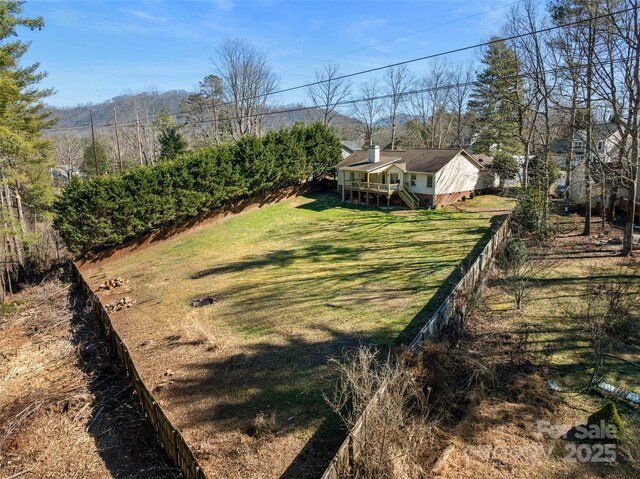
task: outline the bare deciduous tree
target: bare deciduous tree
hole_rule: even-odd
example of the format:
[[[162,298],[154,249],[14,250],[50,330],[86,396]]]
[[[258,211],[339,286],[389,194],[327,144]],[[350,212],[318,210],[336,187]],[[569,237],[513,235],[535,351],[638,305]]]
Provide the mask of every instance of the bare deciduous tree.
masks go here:
[[[341,78],[339,65],[335,64],[326,64],[320,69],[315,71],[315,83],[307,88],[307,93],[313,105],[321,111],[324,125],[328,126],[333,118],[335,117],[336,109],[340,103],[349,97],[351,89],[351,82],[347,79]]]
[[[532,0],[527,0],[512,9],[509,19],[513,29],[522,32],[526,32],[530,34],[517,40],[517,44],[523,69],[529,75],[529,94],[532,99],[531,103],[537,113],[529,127],[534,133],[537,139],[535,180],[542,195],[542,210],[540,225],[538,231],[542,232],[547,227],[550,183],[551,144],[557,133],[551,114],[551,99],[554,94],[557,85],[556,76],[550,74],[550,68],[557,64],[553,50],[549,47],[551,43],[548,33],[544,33],[548,25],[546,19],[540,16],[536,6]]]
[[[353,458],[357,477],[368,478],[422,477],[424,473],[419,463],[419,452],[433,441],[434,433],[433,424],[427,419],[428,401],[415,375],[410,372],[406,364],[393,359],[390,355],[381,360],[378,350],[368,346],[361,346],[356,350],[348,352],[342,360],[332,360],[331,364],[340,377],[332,394],[324,395],[330,406],[342,419],[352,433],[361,419],[361,427],[353,436],[356,453]],[[385,392],[376,394],[382,387]]]
[[[264,115],[269,96],[274,92],[277,86],[277,79],[268,64],[267,56],[254,47],[250,42],[244,39],[229,39],[222,44],[217,52],[217,58],[214,64],[217,74],[222,80],[223,97],[228,105],[232,135],[236,140],[246,135],[257,135],[261,134]]]
[[[412,84],[412,77],[406,65],[401,65],[388,68],[385,72],[384,78],[385,92],[388,97],[387,104],[388,114],[391,130],[391,150],[395,150],[396,134],[396,120],[401,106],[405,100],[405,94]]]
[[[380,114],[383,103],[380,97],[382,93],[382,89],[377,79],[372,80],[361,84],[359,90],[359,94],[362,100],[354,104],[353,113],[356,119],[360,121],[360,126],[366,143],[372,145],[374,135],[382,118]]]
[[[603,67],[595,68],[593,74],[594,78],[593,87],[598,96],[605,98],[611,111],[611,116],[617,130],[616,137],[617,160],[621,183],[627,190],[627,207],[623,246],[623,254],[632,255],[634,218],[636,214],[635,204],[638,194],[638,176],[640,171],[640,19],[638,0],[627,0],[621,3],[626,9],[621,7],[619,2],[607,1],[603,8],[612,17],[607,28],[601,28],[599,38],[604,46],[597,51],[598,63]]]
[[[54,157],[56,164],[66,172],[68,179],[79,171],[82,162],[83,148],[82,138],[76,133],[72,131],[67,131],[59,133],[53,138],[54,150]]]
[[[455,134],[452,144],[458,147],[461,147],[466,144],[463,137],[463,133],[466,126],[464,121],[466,108],[470,97],[474,75],[473,69],[471,63],[461,63],[451,69],[451,87],[450,92],[451,104],[455,118]]]

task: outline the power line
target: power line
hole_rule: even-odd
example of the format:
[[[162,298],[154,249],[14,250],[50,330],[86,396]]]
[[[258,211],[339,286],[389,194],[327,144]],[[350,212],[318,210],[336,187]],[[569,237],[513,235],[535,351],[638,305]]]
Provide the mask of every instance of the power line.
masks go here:
[[[241,116],[227,117],[223,119],[213,120],[199,120],[186,122],[182,125],[203,124],[213,124],[228,121],[250,118],[269,116],[288,113],[292,113],[313,110],[329,106],[341,106],[352,105],[368,101],[378,101],[391,98],[394,94],[385,94],[376,96],[345,100],[327,105],[302,106],[257,113]],[[396,95],[403,97],[411,96],[434,91],[445,91],[458,88],[481,85],[483,84],[477,80],[473,81],[449,84],[432,87],[410,90]],[[496,76],[495,79],[502,80],[513,80],[529,78],[541,74],[546,75],[560,72],[564,70],[570,70],[578,68],[584,68],[586,64],[566,66],[552,68],[538,72],[530,72],[504,76]],[[621,63],[627,60],[625,57],[608,61],[595,62],[593,66],[598,66]],[[87,128],[82,126],[80,127],[69,127],[58,130],[51,129],[46,131],[60,131]],[[129,122],[131,123],[120,125],[123,127],[138,127],[138,122]],[[186,114],[171,115],[176,119]],[[100,126],[105,127],[112,126],[112,122]]]
[[[244,102],[310,87],[333,81],[333,82],[365,74],[383,70],[452,54],[492,45],[497,43],[506,42],[529,36],[550,32],[559,29],[579,25],[588,22],[625,13],[637,9],[637,5],[628,8],[578,20],[559,25],[552,26],[532,31],[505,37],[496,38],[488,41],[411,59],[404,61],[385,65],[335,77],[325,80],[321,80],[300,85],[279,90],[266,94],[262,94],[243,98],[233,101],[223,102],[217,105],[221,107],[230,105],[234,103]],[[80,129],[85,128],[89,125],[64,128],[67,129]],[[263,116],[264,114],[247,115],[242,118],[248,118],[258,116]],[[65,129],[61,128],[59,129],[51,129],[46,131],[61,131]],[[315,107],[304,107],[304,109],[310,109]],[[181,114],[172,115],[178,118]],[[112,126],[108,123],[101,126]],[[144,119],[147,120],[152,119],[150,116]],[[274,114],[271,111],[266,113]]]
[[[263,94],[238,100],[241,101],[248,101],[262,98],[266,96],[275,95],[300,89],[307,88],[331,81],[333,82],[365,74],[405,65],[474,49],[489,46],[497,43],[506,42],[533,35],[550,32],[559,29],[573,26],[611,16],[632,11],[638,7],[632,7],[620,11],[609,13],[587,18],[564,24],[506,37],[502,37],[476,44],[449,50],[387,65],[368,69],[331,78],[330,80],[321,80],[283,89],[267,94]],[[232,103],[231,102],[221,103],[221,107]]]

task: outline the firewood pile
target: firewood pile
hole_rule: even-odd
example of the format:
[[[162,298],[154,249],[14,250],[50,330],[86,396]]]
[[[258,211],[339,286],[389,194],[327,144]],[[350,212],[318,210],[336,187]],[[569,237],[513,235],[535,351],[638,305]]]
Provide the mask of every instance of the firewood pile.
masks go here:
[[[98,287],[98,290],[109,290],[124,286],[129,283],[129,280],[125,279],[121,277],[119,277],[115,278],[109,279],[102,284]]]
[[[124,297],[119,300],[109,304],[106,309],[110,312],[115,312],[132,307],[134,303],[130,297]]]

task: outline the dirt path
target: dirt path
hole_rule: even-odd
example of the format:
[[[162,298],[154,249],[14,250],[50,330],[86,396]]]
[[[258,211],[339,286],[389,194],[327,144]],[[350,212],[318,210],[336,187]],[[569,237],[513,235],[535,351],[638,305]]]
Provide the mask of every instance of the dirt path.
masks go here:
[[[39,285],[27,287],[15,296],[13,302],[0,308],[0,477],[53,478],[179,478],[178,472],[170,466],[157,444],[152,430],[141,414],[128,382],[104,340],[94,316],[77,290],[68,282],[51,278]]]

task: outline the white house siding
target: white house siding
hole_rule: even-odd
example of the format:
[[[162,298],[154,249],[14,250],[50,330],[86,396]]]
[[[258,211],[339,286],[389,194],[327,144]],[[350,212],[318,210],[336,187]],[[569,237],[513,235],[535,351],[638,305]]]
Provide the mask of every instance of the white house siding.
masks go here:
[[[422,173],[415,173],[407,172],[404,174],[405,182],[404,181],[405,187],[414,193],[419,194],[423,194],[434,195],[434,189],[432,186],[431,188],[427,187],[427,176],[433,176],[428,174]],[[416,175],[416,185],[414,186],[411,185],[411,174]]]
[[[586,190],[585,167],[584,162],[575,168],[572,173],[572,179],[569,191],[569,195],[572,200],[577,203],[581,203],[585,202],[586,196]],[[591,184],[592,205],[595,205],[600,199],[600,185],[596,184],[592,179]],[[621,189],[617,195],[622,196],[627,193],[621,193]]]
[[[452,193],[472,191],[483,187],[480,180],[479,173],[480,169],[463,155],[459,154],[436,173],[435,184],[435,194],[440,195]]]

